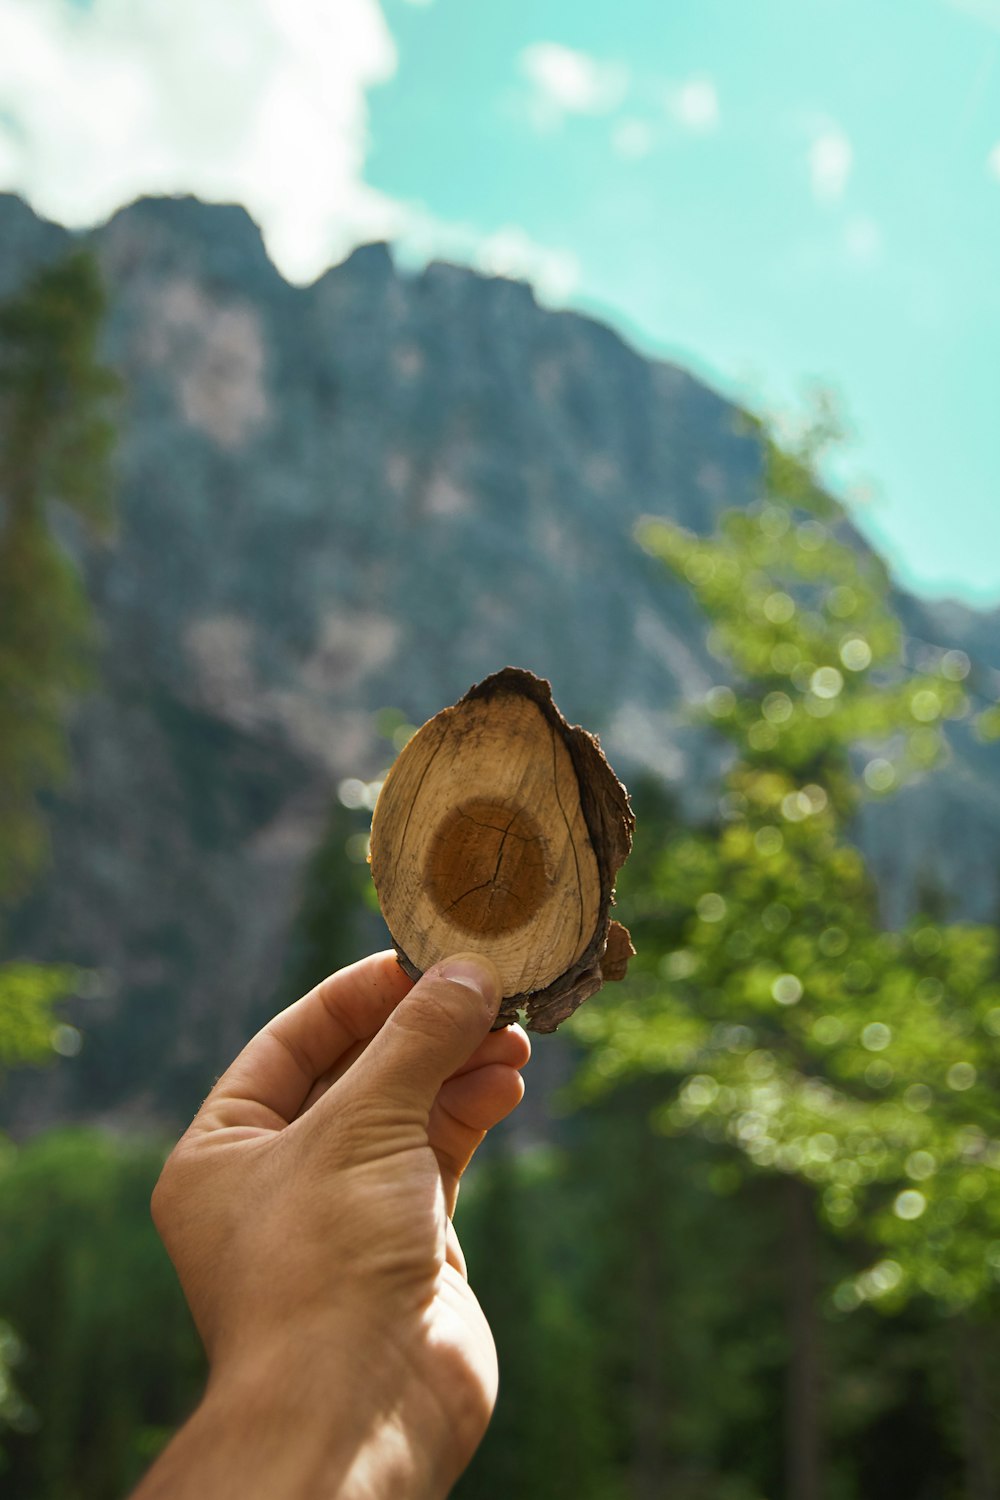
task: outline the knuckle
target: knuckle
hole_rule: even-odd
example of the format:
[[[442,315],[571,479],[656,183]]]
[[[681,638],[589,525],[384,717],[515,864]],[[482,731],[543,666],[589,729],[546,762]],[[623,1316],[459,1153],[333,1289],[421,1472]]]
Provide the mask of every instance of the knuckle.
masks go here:
[[[467,985],[444,976],[428,975],[413,992],[413,1003],[409,1008],[413,1018],[415,1029],[430,1032],[448,1031],[457,1036],[468,1032],[471,1019],[486,1022],[489,1018],[488,1004],[481,994]]]

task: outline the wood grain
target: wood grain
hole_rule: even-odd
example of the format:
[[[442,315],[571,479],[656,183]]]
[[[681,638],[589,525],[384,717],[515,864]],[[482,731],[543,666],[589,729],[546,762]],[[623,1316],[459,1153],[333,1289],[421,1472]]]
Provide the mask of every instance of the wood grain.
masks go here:
[[[632,818],[626,796],[592,737],[567,725],[553,704],[548,684],[526,672],[509,668],[473,688],[461,701],[428,721],[408,743],[386,778],[375,810],[372,829],[372,872],[384,916],[405,968],[417,974],[452,951],[483,951],[497,966],[503,979],[506,1020],[523,1006],[531,1024],[534,1010],[556,1026],[553,987],[584,974],[591,988],[607,946],[614,875],[631,842]],[[615,935],[613,967],[623,973],[631,945]]]

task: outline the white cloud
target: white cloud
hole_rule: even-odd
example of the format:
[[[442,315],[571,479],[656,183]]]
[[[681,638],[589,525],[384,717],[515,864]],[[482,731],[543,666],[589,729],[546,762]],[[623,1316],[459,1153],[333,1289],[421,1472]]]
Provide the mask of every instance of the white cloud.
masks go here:
[[[261,226],[270,252],[289,277],[308,280],[358,241],[393,229],[399,210],[361,180],[367,141],[366,89],[390,77],[397,66],[394,44],[375,0],[169,0],[95,0],[86,11],[55,0],[0,0],[0,186],[22,192],[40,211],[74,227],[92,224],[141,193],[192,192],[210,201],[240,200]]]
[[[95,0],[84,10],[66,0],[0,0],[0,189],[19,191],[42,213],[73,227],[91,226],[142,194],[193,193],[205,200],[242,202],[262,229],[269,253],[289,280],[309,281],[366,239],[395,238],[404,261],[417,264],[433,256],[453,258],[490,272],[531,280],[543,301],[562,302],[579,280],[578,262],[567,250],[537,244],[521,227],[492,230],[441,221],[422,205],[399,202],[371,188],[363,178],[368,141],[367,90],[395,73],[397,51],[376,0],[129,0]]]
[[[844,132],[837,126],[827,126],[815,137],[809,151],[809,169],[814,196],[821,202],[832,203],[843,197],[853,166],[853,151],[850,141]]]
[[[999,140],[989,153],[987,159],[987,169],[993,177],[1000,181],[1000,142]]]
[[[533,94],[531,105],[533,122],[540,128],[553,128],[568,114],[598,115],[611,112],[623,101],[629,85],[629,71],[623,64],[602,60],[555,43],[541,42],[529,45],[521,52],[519,60],[520,70],[532,86]]]
[[[639,159],[648,155],[654,146],[654,132],[648,123],[636,117],[626,117],[616,123],[612,132],[611,139],[612,148],[619,155],[627,159]]]
[[[709,133],[718,127],[720,115],[718,95],[716,87],[712,80],[704,77],[695,77],[668,91],[666,104],[668,112],[680,127],[693,133]]]

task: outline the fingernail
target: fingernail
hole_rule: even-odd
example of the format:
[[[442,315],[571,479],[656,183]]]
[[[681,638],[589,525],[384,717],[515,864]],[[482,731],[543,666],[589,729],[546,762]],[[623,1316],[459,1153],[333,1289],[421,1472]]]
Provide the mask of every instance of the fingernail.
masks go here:
[[[436,966],[436,972],[441,977],[465,986],[479,994],[493,1013],[497,1012],[502,997],[500,976],[493,962],[485,956],[476,954],[459,954],[446,959]]]

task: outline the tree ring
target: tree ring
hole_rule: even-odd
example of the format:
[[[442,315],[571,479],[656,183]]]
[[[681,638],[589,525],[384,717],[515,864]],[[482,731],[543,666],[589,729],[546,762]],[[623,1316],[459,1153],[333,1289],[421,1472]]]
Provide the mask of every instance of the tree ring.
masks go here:
[[[506,802],[476,797],[450,810],[430,840],[423,872],[427,891],[437,910],[457,927],[475,936],[508,934],[528,923],[544,905],[552,890],[544,838],[535,816]]]

